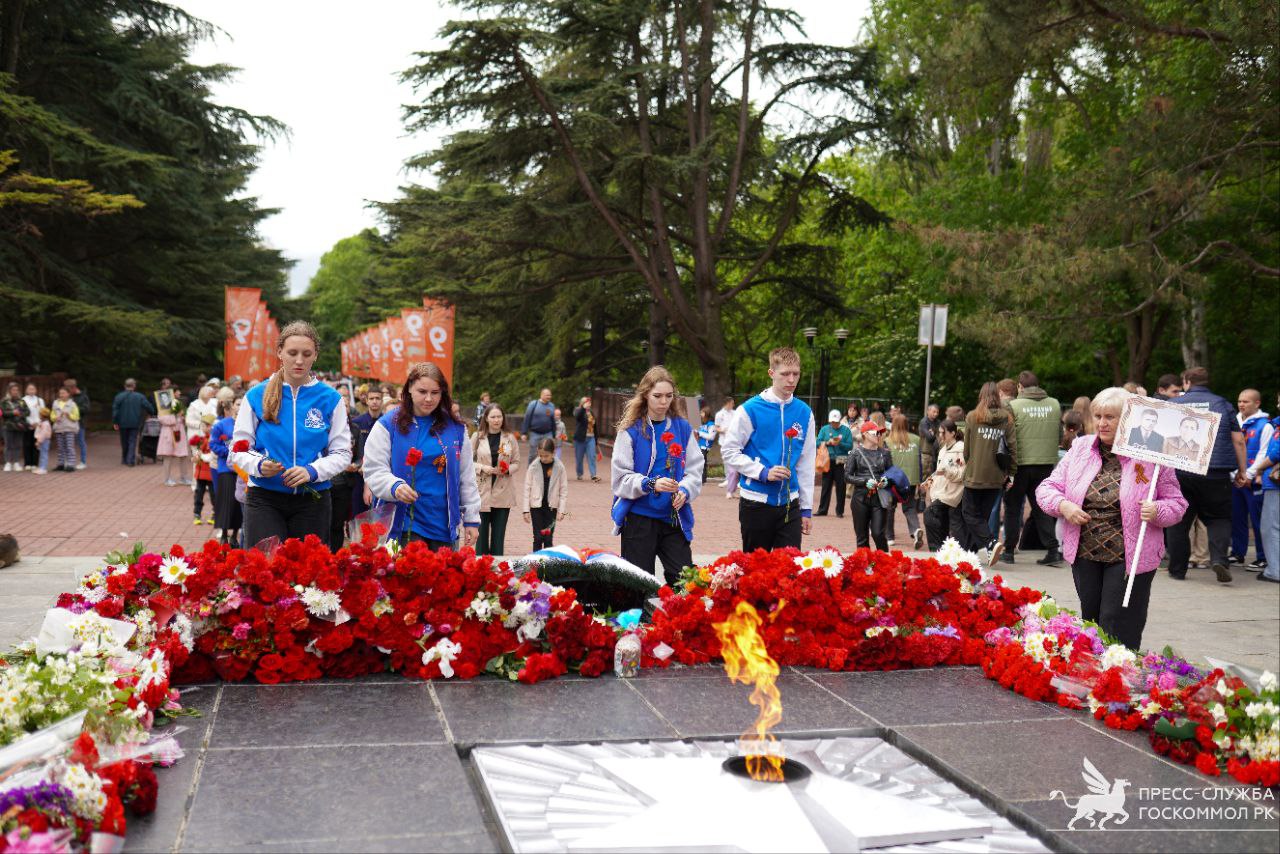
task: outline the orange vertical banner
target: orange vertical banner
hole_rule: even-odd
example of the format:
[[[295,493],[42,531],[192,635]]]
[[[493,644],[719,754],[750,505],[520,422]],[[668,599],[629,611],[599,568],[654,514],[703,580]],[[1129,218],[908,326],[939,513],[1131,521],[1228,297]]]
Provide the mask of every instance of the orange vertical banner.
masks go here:
[[[377,339],[380,344],[380,356],[378,364],[378,375],[385,382],[395,382],[391,368],[390,329],[387,322],[383,321],[376,328]]]
[[[426,360],[435,363],[442,371],[451,388],[453,384],[454,338],[454,326],[455,310],[453,305],[424,296],[423,302],[426,313],[425,331],[426,337]]]
[[[260,288],[226,287],[225,304],[224,378],[236,375],[246,377],[248,370],[253,324],[260,301]]]
[[[250,340],[247,370],[244,376],[246,383],[261,380],[270,374],[265,357],[264,346],[266,332],[267,310],[264,303],[258,302],[253,319]]]
[[[363,377],[370,379],[376,379],[373,369],[372,336],[371,330],[367,329],[360,333],[358,337],[358,355]]]
[[[423,308],[407,308],[401,310],[401,318],[405,328],[405,344],[406,360],[410,366],[427,360],[427,331],[428,311]]]
[[[354,376],[351,370],[350,353],[350,342],[345,340],[340,345],[340,373],[345,376]]]
[[[389,376],[393,382],[402,385],[407,377],[409,363],[407,357],[405,339],[406,330],[404,320],[400,317],[392,317],[385,320],[384,325],[388,332],[388,347],[389,355],[388,360]]]

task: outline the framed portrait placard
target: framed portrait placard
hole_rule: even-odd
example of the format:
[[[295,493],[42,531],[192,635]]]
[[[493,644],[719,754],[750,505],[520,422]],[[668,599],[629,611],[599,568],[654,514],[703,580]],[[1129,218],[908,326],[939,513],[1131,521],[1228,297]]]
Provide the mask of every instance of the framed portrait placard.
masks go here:
[[[1128,457],[1198,474],[1207,472],[1221,417],[1220,413],[1136,395],[1126,400],[1119,421],[1113,447],[1115,452]]]

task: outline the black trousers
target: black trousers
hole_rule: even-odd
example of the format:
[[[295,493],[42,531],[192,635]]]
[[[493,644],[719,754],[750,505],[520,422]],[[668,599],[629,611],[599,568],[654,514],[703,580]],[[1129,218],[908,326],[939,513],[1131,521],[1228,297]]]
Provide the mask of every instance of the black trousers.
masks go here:
[[[924,520],[928,548],[935,553],[939,549],[948,536],[955,538],[960,544],[964,542],[964,530],[961,510],[960,506],[952,507],[940,501],[933,501],[925,511]]]
[[[493,508],[489,511],[480,512],[480,521],[476,551],[477,555],[500,555],[504,553],[506,528],[511,508]]]
[[[1232,484],[1229,473],[1212,471],[1204,476],[1180,471],[1175,472],[1188,507],[1181,521],[1165,531],[1169,558],[1168,572],[1173,575],[1185,575],[1190,557],[1190,532],[1194,522],[1198,517],[1207,528],[1210,565],[1226,566],[1231,534]]]
[[[774,506],[744,498],[739,502],[739,522],[744,552],[751,552],[758,548],[768,550],[789,547],[800,548],[802,536],[801,524],[801,513],[798,499],[791,502],[790,507]]]
[[[556,519],[556,508],[535,507],[530,510],[533,534],[533,552],[553,545],[554,531],[554,526]]]
[[[1072,567],[1074,583],[1081,605],[1081,618],[1098,622],[1102,629],[1132,650],[1139,650],[1147,617],[1151,588],[1155,571],[1136,574],[1129,607],[1122,606],[1127,577],[1124,562],[1106,564],[1078,557]]]
[[[287,539],[302,539],[311,533],[328,543],[331,509],[330,490],[319,491],[319,500],[305,491],[298,494],[283,493],[252,486],[247,489],[244,511],[244,539],[247,547],[252,548],[265,539],[277,536],[282,543]]]
[[[216,503],[212,487],[212,481],[196,479],[194,491],[194,503],[193,512],[196,517],[202,516],[205,495],[209,494],[209,502],[211,510],[215,509]]]
[[[132,465],[136,462],[139,428],[135,427],[132,428],[120,427],[118,432],[120,440],[122,453],[121,462],[125,465]]]
[[[850,507],[857,548],[869,547],[873,541],[876,549],[882,551],[888,551],[886,524],[889,514],[887,509],[881,506],[878,494],[872,494],[864,487],[854,486]]]
[[[844,516],[846,484],[844,477],[844,464],[835,463],[833,459],[827,471],[822,474],[822,483],[818,514],[825,515],[829,511],[830,500],[833,490],[835,494],[837,516]]]
[[[655,560],[660,558],[663,566],[663,576],[666,583],[672,585],[677,583],[682,569],[693,564],[691,545],[680,528],[666,521],[629,512],[624,520],[621,532],[621,556],[645,572],[654,573],[656,566]]]
[[[965,538],[960,543],[966,550],[975,551],[985,549],[993,538],[989,523],[989,519],[1002,490],[998,488],[984,489],[975,489],[964,487],[961,509]]]
[[[23,433],[23,444],[24,464],[29,467],[34,467],[38,465],[39,461],[39,452],[35,440],[34,430],[25,430]]]
[[[334,483],[329,490],[331,497],[331,509],[329,529],[327,540],[331,549],[336,552],[344,545],[346,538],[346,525],[350,517],[352,487],[349,482]],[[345,478],[348,482],[352,475],[346,474]]]
[[[1012,484],[1005,494],[1005,551],[1011,554],[1015,551],[1020,537],[1023,520],[1022,516],[1024,500],[1030,500],[1030,523],[1035,527],[1041,543],[1048,551],[1057,551],[1059,546],[1055,531],[1055,520],[1041,509],[1035,497],[1036,488],[1053,472],[1054,465],[1019,465]]]

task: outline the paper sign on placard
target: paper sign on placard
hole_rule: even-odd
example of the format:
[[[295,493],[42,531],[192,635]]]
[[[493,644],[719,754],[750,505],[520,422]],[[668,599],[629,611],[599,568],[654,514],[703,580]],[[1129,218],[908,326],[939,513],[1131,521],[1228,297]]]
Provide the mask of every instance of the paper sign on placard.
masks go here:
[[[1207,472],[1221,418],[1219,413],[1166,401],[1133,395],[1126,400],[1122,409],[1113,446],[1115,453],[1135,459],[1202,475]]]

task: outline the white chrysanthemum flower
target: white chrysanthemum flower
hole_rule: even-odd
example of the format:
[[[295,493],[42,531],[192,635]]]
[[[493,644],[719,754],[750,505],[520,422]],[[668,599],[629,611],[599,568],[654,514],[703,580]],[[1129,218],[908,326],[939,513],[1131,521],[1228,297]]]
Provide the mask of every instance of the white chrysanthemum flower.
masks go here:
[[[1103,669],[1109,669],[1113,667],[1122,667],[1136,663],[1137,657],[1133,652],[1122,644],[1115,644],[1107,647],[1101,658],[1101,665]]]
[[[1259,686],[1262,691],[1271,691],[1276,690],[1278,686],[1278,682],[1276,674],[1270,671],[1264,671],[1259,679]]]
[[[168,662],[161,650],[156,650],[148,658],[143,661],[138,669],[139,675],[139,680],[138,684],[140,688],[145,688],[150,685],[164,680],[168,674]]]
[[[492,618],[494,609],[491,601],[482,595],[477,595],[470,604],[466,611],[466,616],[472,617],[484,623],[489,622]]]
[[[108,596],[108,591],[105,586],[91,586],[83,584],[76,589],[75,593],[83,598],[87,603],[96,605]]]
[[[193,650],[194,646],[194,625],[190,618],[182,614],[177,614],[173,619],[171,625],[177,633],[181,644],[189,651]]]
[[[195,573],[195,569],[182,557],[170,557],[162,563],[160,570],[160,578],[163,583],[178,585],[183,584],[189,577]]]
[[[311,586],[303,590],[300,597],[308,612],[317,617],[325,617],[335,613],[339,610],[341,604],[339,593],[332,591],[327,591]]]
[[[802,570],[808,570],[817,567],[817,562],[813,552],[809,552],[793,558],[793,562]]]
[[[71,791],[74,799],[74,810],[76,814],[91,821],[95,821],[100,818],[107,802],[101,778],[87,770],[79,764],[71,764],[62,775],[61,784]]]

